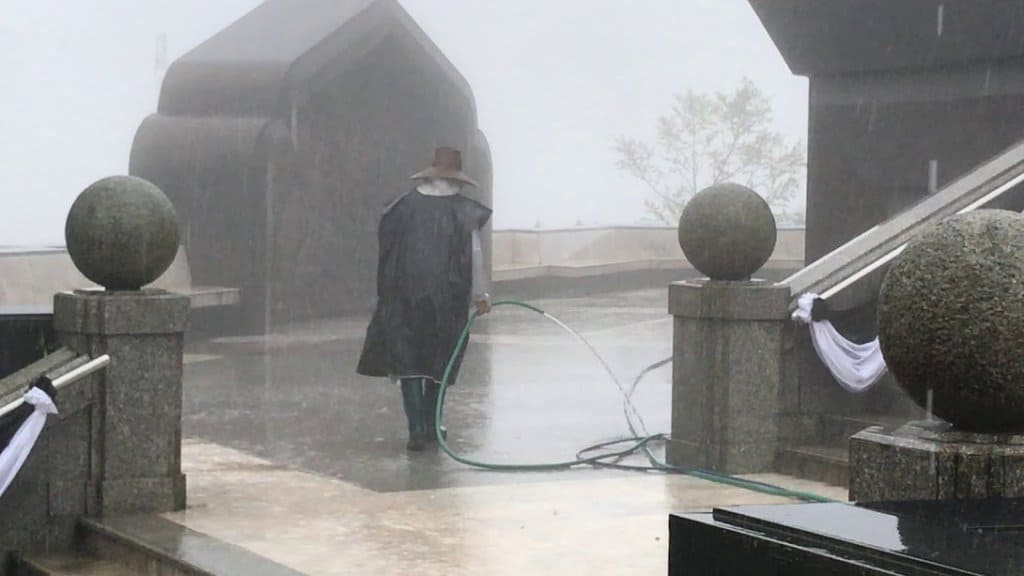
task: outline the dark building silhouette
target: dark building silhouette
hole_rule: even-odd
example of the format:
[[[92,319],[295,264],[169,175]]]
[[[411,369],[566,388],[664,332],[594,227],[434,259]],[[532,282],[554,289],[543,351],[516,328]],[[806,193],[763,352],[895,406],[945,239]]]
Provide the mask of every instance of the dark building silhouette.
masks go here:
[[[475,102],[469,84],[395,0],[269,0],[171,65],[164,82],[157,114],[146,119],[137,133],[131,156],[131,173],[152,180],[168,194],[177,209],[195,283],[241,288],[242,306],[230,323],[248,330],[267,330],[279,323],[369,309],[375,297],[376,227],[381,212],[390,201],[413,187],[407,177],[430,163],[435,145],[449,145],[463,149],[467,172],[483,185],[468,194],[491,205],[491,164],[487,140],[478,129]]]
[[[749,0],[792,72],[809,78],[809,104],[806,261],[815,260],[851,238],[928,195],[931,181],[939,188],[1024,137],[1024,0]],[[1016,192],[1002,201],[1004,207],[1020,207]]]

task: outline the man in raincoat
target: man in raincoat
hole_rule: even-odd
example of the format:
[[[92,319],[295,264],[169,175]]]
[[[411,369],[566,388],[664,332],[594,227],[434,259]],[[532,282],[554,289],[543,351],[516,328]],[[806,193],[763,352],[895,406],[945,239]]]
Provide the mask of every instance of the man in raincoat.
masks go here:
[[[368,328],[358,370],[362,375],[392,378],[400,383],[409,433],[408,450],[419,451],[435,439],[435,413],[441,380],[447,363],[468,320],[470,307],[475,306],[478,314],[490,312],[490,298],[486,291],[479,231],[489,220],[492,210],[458,193],[465,186],[476,186],[476,182],[462,172],[461,152],[452,148],[443,147],[436,149],[433,166],[412,176],[417,185],[386,208],[379,225],[379,257],[377,277],[377,307]],[[462,355],[455,362],[449,384],[455,379]]]

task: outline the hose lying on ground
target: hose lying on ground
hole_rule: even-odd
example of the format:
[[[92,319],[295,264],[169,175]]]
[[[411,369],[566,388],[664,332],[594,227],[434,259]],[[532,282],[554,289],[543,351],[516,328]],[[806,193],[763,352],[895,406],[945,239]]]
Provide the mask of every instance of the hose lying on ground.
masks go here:
[[[537,307],[527,303],[513,300],[494,302],[493,307],[518,307],[538,314],[559,326],[579,340],[601,364],[623,396],[623,410],[631,436],[587,447],[579,451],[574,460],[544,463],[489,463],[474,460],[454,452],[447,443],[442,427],[444,404],[449,380],[457,359],[467,344],[472,327],[478,316],[475,312],[471,314],[450,357],[440,383],[440,390],[436,413],[434,433],[442,450],[454,460],[468,466],[488,470],[508,472],[528,472],[562,470],[582,466],[634,471],[684,474],[701,479],[771,495],[811,502],[834,502],[834,500],[810,493],[792,490],[762,482],[696,468],[673,466],[659,459],[650,448],[652,444],[666,441],[666,434],[650,434],[632,400],[632,396],[642,379],[652,371],[671,362],[671,357],[659,361],[645,368],[637,377],[628,391],[621,384],[609,365],[583,336],[560,320]],[[648,465],[623,464],[621,460],[641,452],[647,457]]]

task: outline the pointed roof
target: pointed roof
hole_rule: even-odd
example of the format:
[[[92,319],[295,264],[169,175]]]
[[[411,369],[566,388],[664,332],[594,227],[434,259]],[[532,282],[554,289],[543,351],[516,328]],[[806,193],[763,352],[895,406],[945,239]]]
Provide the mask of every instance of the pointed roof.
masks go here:
[[[236,116],[267,116],[284,112],[293,98],[309,90],[310,83],[330,67],[330,76],[354,64],[380,42],[397,31],[410,38],[428,60],[473,102],[472,90],[466,80],[396,0],[267,0],[259,6],[176,61],[169,69],[163,85],[159,108],[160,114],[195,116],[221,115]]]

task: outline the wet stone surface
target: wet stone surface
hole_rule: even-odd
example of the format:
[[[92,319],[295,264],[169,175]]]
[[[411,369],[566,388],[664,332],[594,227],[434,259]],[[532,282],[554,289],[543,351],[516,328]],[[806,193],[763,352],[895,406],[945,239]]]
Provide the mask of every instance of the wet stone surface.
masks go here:
[[[97,181],[81,193],[72,206],[67,218],[65,236],[69,254],[77,267],[87,278],[110,290],[136,290],[156,280],[173,262],[179,243],[179,233],[176,213],[172,204],[160,189],[146,180],[129,176],[114,176]]]
[[[252,453],[271,461],[342,479],[376,491],[398,491],[572,478],[618,475],[622,473],[592,470],[538,474],[502,474],[466,468],[437,451],[410,455],[405,451],[406,425],[397,385],[354,374],[365,327],[365,319],[344,319],[293,326],[268,338],[228,339],[197,344],[188,351],[184,388],[184,434]],[[627,434],[620,392],[597,360],[573,337],[535,313],[500,307],[489,317],[477,323],[458,386],[450,391],[445,417],[450,445],[459,453],[487,462],[530,463],[572,459],[582,447]],[[671,322],[666,310],[666,291],[656,290],[578,299],[533,302],[579,331],[593,343],[627,388],[644,367],[671,355]],[[668,365],[647,376],[633,399],[652,433],[670,430],[671,369]]]
[[[966,432],[1013,432],[1024,429],[1024,364],[1018,351],[1024,343],[1024,301],[1020,287],[1024,281],[1024,261],[1019,257],[1024,247],[1024,221],[1018,213],[1001,210],[981,210],[944,220],[914,239],[887,273],[879,295],[878,326],[880,345],[887,364],[904,390],[922,407],[930,406],[934,414]]]
[[[777,239],[777,231],[775,219],[767,202],[751,189],[732,183],[722,183],[702,190],[687,203],[680,218],[678,233],[680,246],[689,261],[702,273],[714,280],[746,280],[768,261],[774,249]]]
[[[1020,435],[965,433],[948,430],[948,424],[931,421],[909,423],[894,430],[872,427],[853,436],[850,441],[850,499],[860,502],[876,502],[910,500],[943,500],[1013,498],[1024,497],[1024,439]]]

